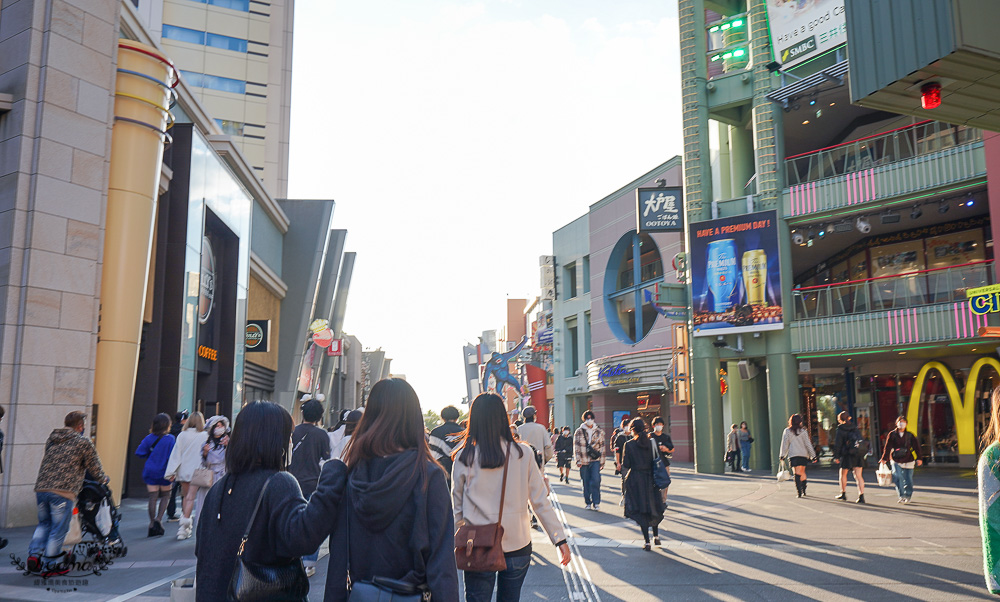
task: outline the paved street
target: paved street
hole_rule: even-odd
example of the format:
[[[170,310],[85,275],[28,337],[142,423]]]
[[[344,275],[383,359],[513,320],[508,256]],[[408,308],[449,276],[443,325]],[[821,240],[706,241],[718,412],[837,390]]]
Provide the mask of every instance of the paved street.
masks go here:
[[[523,590],[524,600],[640,601],[645,600],[880,600],[952,600],[989,598],[982,579],[974,478],[971,471],[936,469],[917,472],[913,504],[897,506],[894,490],[869,484],[866,506],[833,500],[838,490],[832,469],[813,470],[807,499],[797,500],[793,483],[777,484],[772,476],[762,474],[713,476],[695,475],[689,468],[673,467],[674,484],[660,549],[645,553],[638,529],[622,517],[617,494],[619,482],[610,469],[604,472],[601,513],[584,510],[577,475],[569,486],[558,484],[554,470],[550,472],[557,509],[571,529],[574,560],[565,572],[556,565],[556,552],[541,533],[535,537],[536,553]],[[161,600],[169,598],[169,580],[193,575],[193,539],[180,543],[171,538],[145,539],[145,502],[125,501],[125,535],[130,554],[101,575],[85,577],[86,584],[64,587],[39,585],[10,566],[0,568],[0,598],[6,600]],[[2,552],[23,555],[32,529],[24,528],[5,532],[12,544]],[[325,556],[313,581],[313,600],[321,600],[325,571]],[[168,535],[176,531],[176,523],[167,523]],[[850,500],[856,499],[853,485],[849,485]]]

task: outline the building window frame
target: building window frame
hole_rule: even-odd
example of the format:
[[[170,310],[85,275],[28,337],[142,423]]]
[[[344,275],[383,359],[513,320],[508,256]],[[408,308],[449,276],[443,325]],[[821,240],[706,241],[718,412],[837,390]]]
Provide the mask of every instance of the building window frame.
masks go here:
[[[658,316],[654,311],[650,316],[642,308],[651,302],[644,299],[644,291],[663,281],[662,256],[655,242],[649,235],[630,232],[620,238],[609,256],[604,281],[604,305],[606,318],[612,333],[622,342],[632,345],[639,343],[650,333]],[[633,315],[629,324],[623,324],[619,314],[619,303],[627,303],[631,301]],[[651,243],[656,259],[644,266],[642,262],[643,247],[647,242]],[[631,275],[627,274],[620,269],[630,259],[626,256],[631,252]],[[659,262],[659,270],[655,269],[655,263]],[[619,278],[623,275],[631,277]]]

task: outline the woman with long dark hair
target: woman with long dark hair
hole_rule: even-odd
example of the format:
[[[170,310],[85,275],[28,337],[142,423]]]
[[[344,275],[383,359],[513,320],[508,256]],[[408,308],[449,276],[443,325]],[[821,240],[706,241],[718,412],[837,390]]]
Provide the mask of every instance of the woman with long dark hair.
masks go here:
[[[789,460],[794,473],[797,492],[797,497],[801,498],[806,496],[806,487],[807,483],[806,470],[807,464],[816,457],[815,451],[809,436],[803,425],[803,420],[800,414],[792,414],[789,419],[788,426],[783,432],[780,447],[779,456],[780,460]]]
[[[562,527],[548,499],[548,490],[529,445],[516,442],[508,424],[506,411],[502,399],[495,394],[482,394],[475,399],[470,408],[468,428],[455,456],[452,497],[454,504],[455,524],[488,525],[499,521],[503,529],[502,546],[507,568],[498,572],[464,571],[466,602],[489,602],[496,585],[498,602],[517,602],[529,566],[532,550],[529,505],[552,542],[559,548],[563,566],[570,562],[570,552]],[[507,480],[504,485],[505,463]]]
[[[660,546],[658,527],[663,518],[665,506],[660,493],[655,485],[652,472],[655,453],[644,422],[640,417],[631,421],[629,428],[632,438],[624,444],[622,455],[622,470],[624,474],[624,516],[635,521],[642,531],[645,543],[644,550],[650,551],[650,528],[652,531],[655,545]]]
[[[262,565],[276,565],[290,562],[315,549],[330,530],[317,540],[312,539],[317,525],[332,521],[337,512],[346,472],[340,462],[325,465],[320,481],[326,485],[327,495],[312,498],[308,508],[295,478],[286,472],[293,420],[285,409],[271,402],[257,401],[244,406],[237,416],[225,457],[226,473],[208,492],[198,525],[196,548],[197,564],[196,599],[208,601],[225,600],[234,571],[238,551],[242,551],[242,561]],[[249,535],[245,546],[241,545],[242,536],[249,528]],[[259,500],[259,510],[251,523],[250,519]]]

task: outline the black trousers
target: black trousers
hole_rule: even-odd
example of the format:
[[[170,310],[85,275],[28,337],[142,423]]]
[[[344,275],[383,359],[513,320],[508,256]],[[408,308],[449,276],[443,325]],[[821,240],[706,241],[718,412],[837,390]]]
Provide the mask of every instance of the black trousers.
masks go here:
[[[176,481],[172,485],[170,493],[170,497],[167,508],[167,516],[176,516],[176,512],[177,508],[176,503],[177,494],[180,489],[180,483]]]

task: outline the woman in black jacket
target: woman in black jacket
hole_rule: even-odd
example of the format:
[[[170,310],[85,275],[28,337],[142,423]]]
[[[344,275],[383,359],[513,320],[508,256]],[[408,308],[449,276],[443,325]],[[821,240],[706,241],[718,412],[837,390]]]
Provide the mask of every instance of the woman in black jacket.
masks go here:
[[[644,421],[639,417],[631,421],[629,429],[632,438],[625,443],[622,454],[622,470],[624,474],[624,515],[636,522],[642,531],[645,543],[644,550],[651,550],[649,532],[651,527],[655,545],[660,545],[658,526],[663,518],[665,507],[663,500],[653,481],[652,470],[654,450],[646,430]]]
[[[568,484],[573,456],[573,439],[569,426],[564,426],[554,445],[557,459],[557,467],[560,473],[560,481]]]
[[[349,593],[345,586],[349,572],[352,583],[369,581],[376,577],[396,580],[428,589],[434,602],[457,602],[459,598],[457,569],[454,548],[454,521],[446,474],[433,457],[424,437],[424,425],[418,397],[410,385],[402,379],[381,380],[373,386],[363,415],[345,451],[345,460],[349,472],[346,497],[338,512],[336,535],[332,540],[325,601],[347,600]],[[324,493],[325,486],[322,479],[313,498]]]
[[[236,562],[237,551],[260,493],[267,483],[258,513],[251,528],[243,556],[244,560],[258,564],[273,565],[297,558],[314,550],[322,540],[314,541],[312,534],[316,525],[328,522],[323,517],[336,515],[345,484],[346,468],[340,461],[326,464],[320,479],[326,495],[312,497],[308,508],[295,478],[285,471],[293,421],[287,411],[277,404],[259,401],[248,404],[238,413],[226,456],[227,475],[218,481],[207,494],[200,516],[196,541],[197,571],[196,599],[200,601],[225,600]]]

